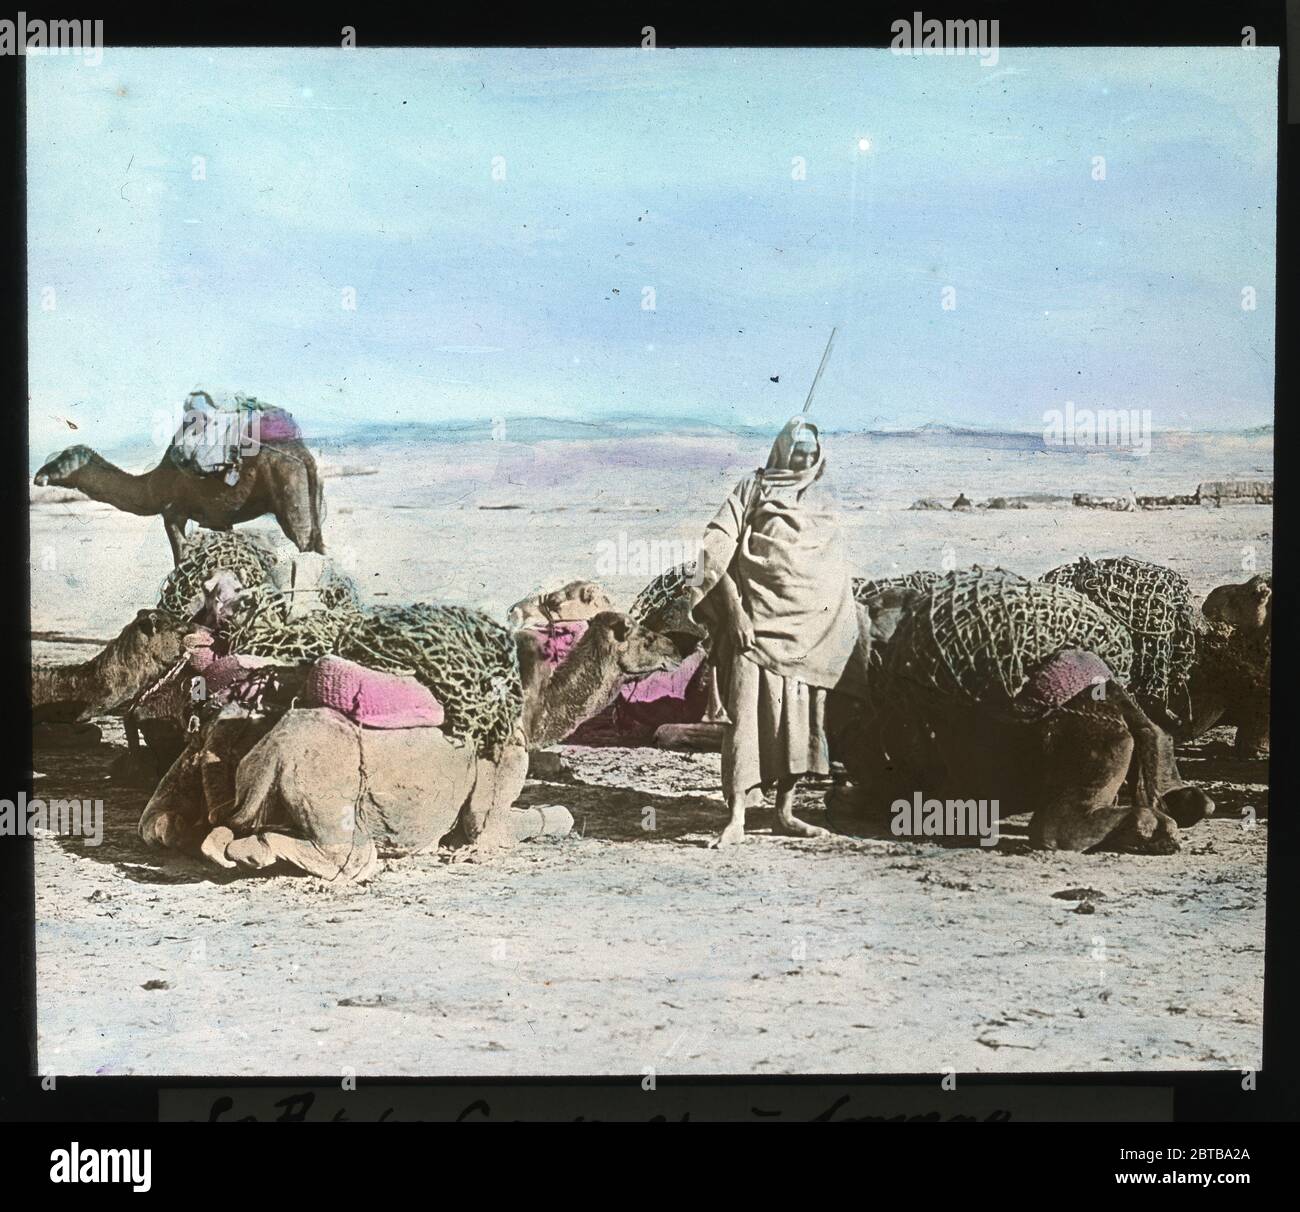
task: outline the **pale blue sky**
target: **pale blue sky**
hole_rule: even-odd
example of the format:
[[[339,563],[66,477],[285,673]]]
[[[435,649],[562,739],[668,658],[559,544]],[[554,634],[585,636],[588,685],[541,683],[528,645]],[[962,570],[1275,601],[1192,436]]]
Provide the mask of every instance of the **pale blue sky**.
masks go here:
[[[1061,406],[1150,408],[1156,428],[1248,426],[1272,421],[1277,49],[1003,49],[994,69],[965,57],[900,57],[883,50],[107,50],[98,69],[71,58],[27,59],[32,444],[38,454],[77,439],[105,445],[147,435],[155,410],[174,407],[194,385],[243,390],[288,407],[318,433],[365,421],[453,419],[534,413],[586,417],[624,411],[775,425],[799,408],[833,322],[843,327],[815,409],[827,428],[902,426],[934,420],[1040,430],[1044,410]],[[1257,290],[1258,310],[1241,309],[1244,286]],[[943,287],[956,287],[956,310],[941,309]],[[1093,180],[1093,156],[1106,157],[1106,180]],[[355,312],[341,306],[346,287],[358,292]],[[791,179],[795,156],[806,162],[806,180]]]

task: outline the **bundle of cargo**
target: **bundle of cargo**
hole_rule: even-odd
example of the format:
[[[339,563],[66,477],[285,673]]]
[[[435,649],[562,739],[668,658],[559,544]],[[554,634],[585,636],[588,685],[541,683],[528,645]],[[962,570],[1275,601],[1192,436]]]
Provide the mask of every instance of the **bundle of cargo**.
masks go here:
[[[890,643],[882,668],[887,677],[998,709],[1013,709],[1034,672],[1065,649],[1093,655],[1120,683],[1127,683],[1133,662],[1133,645],[1127,631],[1115,618],[1087,598],[1064,585],[1030,581],[1000,569],[952,572],[937,580],[903,617]]]
[[[1127,557],[1093,560],[1083,557],[1044,574],[1042,582],[1068,586],[1089,599],[1123,624],[1132,640],[1134,657],[1129,689],[1148,705],[1167,713],[1183,700],[1196,656],[1195,610],[1187,580],[1169,568]]]

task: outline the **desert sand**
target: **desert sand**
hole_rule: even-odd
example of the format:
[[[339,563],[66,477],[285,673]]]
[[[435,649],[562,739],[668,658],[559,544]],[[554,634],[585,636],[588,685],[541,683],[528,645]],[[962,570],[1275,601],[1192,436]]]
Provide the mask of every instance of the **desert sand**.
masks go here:
[[[194,861],[145,849],[134,833],[145,795],[106,780],[122,728],[106,719],[100,748],[36,753],[36,794],[103,798],[107,825],[103,845],[46,836],[36,842],[39,1067],[55,1074],[576,1074],[1010,1071],[1257,1068],[1261,1062],[1266,824],[1267,793],[1267,763],[1234,760],[1221,729],[1180,751],[1183,776],[1207,788],[1219,808],[1169,856],[1033,853],[1015,817],[994,850],[957,849],[878,836],[793,841],[772,835],[768,812],[751,813],[752,837],[729,853],[704,848],[724,822],[717,755],[566,747],[563,782],[530,781],[522,802],[567,804],[577,821],[573,836],[462,864],[437,856],[389,861],[369,886],[341,888],[290,873],[235,878]],[[599,579],[625,607],[666,555],[691,543],[732,484],[766,454],[761,440],[715,433],[577,441],[359,442],[328,445],[326,545],[375,602],[466,601],[499,616],[525,593],[580,577]],[[827,437],[853,564],[862,576],[983,563],[1034,576],[1080,555],[1132,555],[1176,568],[1197,593],[1271,567],[1272,508],[1260,505],[1113,513],[1070,507],[1071,492],[1192,492],[1200,480],[1272,476],[1272,436],[1156,437],[1150,455],[1043,451],[1037,443],[932,435]],[[55,493],[35,494],[31,522],[34,658],[80,660],[95,649],[71,640],[109,637],[155,596],[171,562],[161,523]],[[1047,497],[1024,510],[910,511],[915,498],[1022,494]],[[801,791],[801,816],[819,822],[821,787]]]

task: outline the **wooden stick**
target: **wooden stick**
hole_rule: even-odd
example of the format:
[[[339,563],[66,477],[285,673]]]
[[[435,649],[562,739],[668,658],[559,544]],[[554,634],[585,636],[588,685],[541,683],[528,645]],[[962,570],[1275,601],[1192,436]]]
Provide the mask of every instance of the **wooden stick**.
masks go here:
[[[837,326],[832,328],[829,340],[812,384],[802,411],[805,415],[809,412],[816,389],[829,358],[837,330]]]

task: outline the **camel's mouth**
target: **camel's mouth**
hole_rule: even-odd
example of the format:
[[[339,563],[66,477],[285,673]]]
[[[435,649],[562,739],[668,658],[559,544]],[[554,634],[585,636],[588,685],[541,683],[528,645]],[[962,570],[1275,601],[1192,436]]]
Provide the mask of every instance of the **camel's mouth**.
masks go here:
[[[43,470],[35,474],[34,483],[37,486],[47,486],[49,482],[49,475]]]

